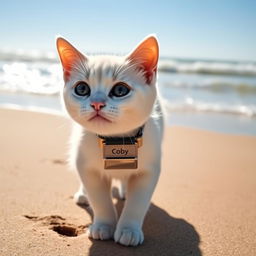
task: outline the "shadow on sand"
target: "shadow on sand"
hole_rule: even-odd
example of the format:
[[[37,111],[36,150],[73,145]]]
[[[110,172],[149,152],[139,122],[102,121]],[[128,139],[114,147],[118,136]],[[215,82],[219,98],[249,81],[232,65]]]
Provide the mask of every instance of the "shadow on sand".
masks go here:
[[[92,240],[93,244],[90,249],[89,254],[91,256],[129,256],[133,255],[160,256],[201,256],[202,254],[199,248],[200,236],[192,225],[185,220],[172,217],[167,212],[153,204],[151,204],[144,222],[143,228],[145,239],[143,244],[137,247],[128,247],[122,246],[111,241],[104,241]],[[119,213],[120,213],[124,203],[123,201],[119,200],[116,206]],[[88,212],[92,217],[92,212],[83,207]]]

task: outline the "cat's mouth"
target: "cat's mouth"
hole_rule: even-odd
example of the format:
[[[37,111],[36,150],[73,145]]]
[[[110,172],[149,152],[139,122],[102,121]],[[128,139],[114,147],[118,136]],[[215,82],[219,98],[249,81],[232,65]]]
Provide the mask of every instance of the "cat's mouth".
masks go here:
[[[90,121],[100,121],[111,122],[111,121],[102,115],[98,113],[96,114],[87,120]]]

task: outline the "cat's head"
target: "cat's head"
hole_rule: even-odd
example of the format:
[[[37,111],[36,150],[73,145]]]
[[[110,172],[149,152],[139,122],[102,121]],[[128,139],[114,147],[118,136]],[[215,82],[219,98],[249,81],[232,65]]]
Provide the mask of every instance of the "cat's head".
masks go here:
[[[156,76],[159,51],[157,40],[154,36],[150,36],[145,39],[127,56],[88,56],[81,53],[67,41],[61,37],[57,38],[57,48],[63,68],[65,85],[63,92],[64,103],[68,112],[73,119],[89,131],[103,135],[111,135],[127,133],[143,125],[150,116],[156,97]]]

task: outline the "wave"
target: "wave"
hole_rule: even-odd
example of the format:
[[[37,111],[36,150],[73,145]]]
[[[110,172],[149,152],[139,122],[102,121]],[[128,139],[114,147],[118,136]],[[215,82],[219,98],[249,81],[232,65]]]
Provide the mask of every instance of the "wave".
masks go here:
[[[188,89],[203,90],[210,91],[216,93],[226,93],[235,92],[242,95],[247,94],[256,94],[256,78],[255,81],[237,81],[233,80],[229,81],[221,80],[209,79],[205,80],[201,79],[200,81],[169,81],[162,84],[165,87],[169,88]]]
[[[190,60],[186,59],[182,59],[161,57],[159,63],[158,67],[160,72],[181,73],[192,73],[222,75],[235,75],[252,76],[256,76],[256,63],[252,61],[240,62],[228,61],[206,60],[192,59]],[[0,50],[0,61],[37,62],[58,63],[58,58],[56,52],[50,51],[46,51],[32,50],[28,51],[20,50],[12,51],[14,50]]]
[[[167,108],[170,112],[175,111],[191,111],[223,113],[241,115],[251,117],[256,117],[256,102],[254,98],[256,94],[256,77],[221,76],[181,74],[166,74],[162,73],[159,77],[159,86],[160,90],[168,101]],[[40,98],[48,98],[53,101],[58,100],[55,96],[59,94],[60,89],[63,85],[62,72],[61,65],[56,62],[44,62],[40,61],[28,62],[25,61],[7,62],[0,61],[0,91],[2,98],[6,98],[6,103],[10,102],[11,93],[20,97],[28,95],[34,98],[32,105]],[[51,105],[44,101],[41,107]],[[241,65],[243,64],[225,63],[228,65]],[[193,61],[187,62],[189,65],[193,65]],[[243,102],[240,104],[234,104],[238,101]],[[27,98],[23,102],[30,102]],[[54,97],[42,97],[45,95]],[[184,101],[184,95],[188,96]],[[184,65],[181,62],[177,65]],[[216,91],[220,94],[215,94]],[[231,104],[226,103],[231,102]]]
[[[62,85],[62,71],[61,66],[57,63],[48,63],[36,62],[32,63],[22,62],[13,62],[9,63],[3,63],[0,67],[0,91],[19,92],[23,92],[36,94],[53,95],[57,94]],[[205,90],[213,92],[224,93],[235,92],[239,94],[256,94],[256,77],[216,77],[199,75],[195,77],[195,75],[183,74],[184,75],[178,74],[174,75],[168,74],[159,75],[159,86],[166,88]]]
[[[10,92],[22,92],[35,94],[50,95],[55,95],[59,93],[61,86],[62,82],[62,71],[60,65],[56,64],[49,63],[45,64],[41,63],[28,64],[23,62],[15,62],[8,64],[3,64],[2,69],[0,66],[0,90]]]
[[[192,98],[191,97],[187,97],[184,102],[175,102],[171,103],[165,99],[164,104],[169,113],[177,111],[186,112],[208,112],[226,114],[240,115],[243,116],[251,117],[255,118],[256,116],[256,105],[252,105],[234,104],[231,105],[223,103],[210,102],[196,101]]]
[[[169,59],[171,60],[160,60],[159,65],[159,71],[165,72],[178,73],[197,73],[201,74],[224,75],[237,75],[252,76],[256,76],[256,63],[250,62],[227,62],[205,61],[198,61],[196,60],[187,62],[185,61],[180,61]]]

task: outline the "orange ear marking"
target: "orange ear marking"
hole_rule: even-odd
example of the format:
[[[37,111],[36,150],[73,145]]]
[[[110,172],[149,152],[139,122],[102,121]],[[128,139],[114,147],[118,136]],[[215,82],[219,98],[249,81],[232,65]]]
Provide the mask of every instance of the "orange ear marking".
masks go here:
[[[159,48],[157,39],[153,36],[150,36],[145,39],[128,55],[127,59],[135,63],[138,63],[138,66],[144,70],[147,81],[150,84],[153,73],[155,73],[157,69],[157,65],[159,56]]]
[[[86,57],[81,53],[73,46],[66,40],[64,38],[58,37],[56,41],[58,53],[63,67],[64,75],[64,79],[66,80],[68,79],[70,75],[70,71],[71,71],[73,66],[77,63],[78,63],[86,61]]]

